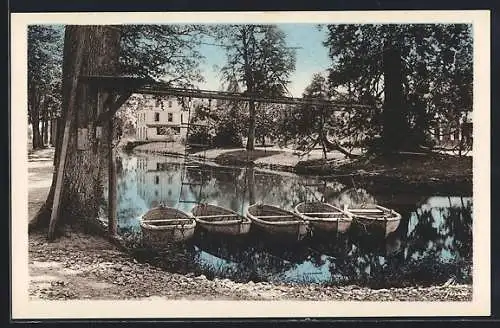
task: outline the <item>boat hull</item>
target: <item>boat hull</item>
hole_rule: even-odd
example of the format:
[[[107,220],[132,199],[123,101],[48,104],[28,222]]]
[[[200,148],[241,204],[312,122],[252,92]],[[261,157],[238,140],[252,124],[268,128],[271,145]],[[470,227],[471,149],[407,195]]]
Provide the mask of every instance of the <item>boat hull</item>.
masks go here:
[[[192,238],[195,231],[194,227],[190,228],[186,228],[181,226],[174,226],[167,229],[156,230],[148,229],[142,229],[143,238],[143,242],[145,246],[153,248],[162,248],[167,247],[173,243],[178,243],[186,241]]]
[[[165,207],[157,207],[147,212],[141,219],[140,223],[143,243],[146,247],[155,248],[165,248],[173,244],[184,242],[193,237],[196,225],[196,221],[188,214],[182,211],[173,208]]]
[[[233,211],[219,206],[207,204],[201,204],[192,209],[192,211],[198,227],[210,233],[229,235],[240,235],[247,234],[250,230],[252,221],[247,218]],[[203,218],[203,216],[221,216],[218,218]]]
[[[363,230],[367,232],[372,232],[376,233],[380,232],[385,234],[386,236],[396,231],[400,224],[401,220],[398,219],[394,220],[389,220],[385,221],[369,219],[361,217],[354,217],[354,221],[357,226]]]
[[[387,236],[392,233],[396,231],[401,221],[401,215],[394,211],[378,205],[368,209],[364,208],[358,209],[347,209],[353,216],[353,220],[358,227],[360,229],[365,232],[372,233],[381,233]],[[382,215],[377,213],[377,215],[369,212],[371,210],[378,210],[382,212]]]
[[[221,224],[221,225],[201,223],[202,222],[197,221],[197,226],[208,232],[217,234],[238,235],[247,234],[250,230],[251,226],[251,222],[243,222],[231,224]]]
[[[295,238],[298,240],[302,240],[308,233],[309,229],[309,225],[306,223],[299,223],[280,226],[271,225],[264,222],[253,221],[253,224],[260,230],[267,233],[272,235],[283,236],[287,236]]]
[[[348,213],[327,203],[315,202],[310,203],[301,203],[296,206],[294,210],[298,214],[304,219],[308,221],[313,231],[327,233],[345,233],[350,228],[352,221],[352,216]]]
[[[309,222],[305,220],[295,213],[288,211],[269,205],[252,205],[247,210],[247,216],[255,227],[261,231],[272,236],[279,237],[290,238],[298,241],[304,239],[309,233],[310,229]],[[265,217],[268,216],[281,216],[279,215],[287,216],[282,220],[277,220],[271,221]]]

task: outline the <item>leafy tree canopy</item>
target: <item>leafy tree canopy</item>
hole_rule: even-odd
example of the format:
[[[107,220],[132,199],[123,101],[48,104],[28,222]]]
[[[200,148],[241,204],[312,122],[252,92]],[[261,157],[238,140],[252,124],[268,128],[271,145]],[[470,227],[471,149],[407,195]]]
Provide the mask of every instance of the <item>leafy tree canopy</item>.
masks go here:
[[[472,34],[470,25],[462,24],[416,24],[394,25],[327,25],[327,38],[324,44],[328,49],[332,64],[329,73],[330,94],[336,99],[347,99],[376,106],[380,109],[384,102],[383,57],[384,51],[390,48],[397,48],[402,56],[403,70],[403,87],[404,103],[401,109],[403,111],[410,129],[417,132],[427,131],[430,126],[438,120],[445,121],[458,118],[463,110],[472,110],[472,55]],[[373,125],[380,125],[380,111],[359,113],[357,119],[364,121],[370,119]],[[417,142],[421,141],[421,135]]]

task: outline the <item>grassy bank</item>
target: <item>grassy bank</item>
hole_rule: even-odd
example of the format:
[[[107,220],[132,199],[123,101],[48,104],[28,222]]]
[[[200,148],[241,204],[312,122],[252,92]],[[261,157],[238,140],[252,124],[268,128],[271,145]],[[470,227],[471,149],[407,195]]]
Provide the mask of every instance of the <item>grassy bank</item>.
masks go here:
[[[332,179],[352,181],[352,178],[367,189],[390,189],[394,191],[402,190],[437,191],[465,194],[472,194],[472,157],[461,157],[439,154],[418,155],[408,154],[395,154],[388,156],[381,156],[368,158],[364,157],[340,164],[334,161],[323,160],[303,161],[298,163],[295,167],[295,172],[301,174],[324,176]]]

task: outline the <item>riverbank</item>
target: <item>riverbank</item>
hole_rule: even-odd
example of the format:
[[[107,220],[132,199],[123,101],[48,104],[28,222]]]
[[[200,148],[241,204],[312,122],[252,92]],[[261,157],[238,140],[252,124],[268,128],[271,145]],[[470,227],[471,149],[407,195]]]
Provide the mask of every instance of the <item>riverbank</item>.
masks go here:
[[[451,282],[440,286],[379,289],[372,289],[356,286],[323,286],[318,284],[306,285],[280,284],[261,282],[238,283],[227,279],[208,279],[203,275],[181,274],[165,271],[145,263],[141,263],[120,251],[105,239],[73,231],[68,233],[53,243],[47,243],[45,234],[40,232],[30,234],[29,243],[29,269],[30,279],[29,294],[31,299],[61,300],[70,299],[141,299],[150,298],[170,300],[175,299],[204,300],[314,300],[369,301],[472,301],[472,285],[458,285]]]
[[[181,274],[164,270],[146,263],[141,263],[103,237],[66,229],[65,234],[52,243],[47,242],[45,231],[36,231],[29,234],[29,294],[31,299],[57,300],[78,299],[137,299],[248,300],[331,300],[354,301],[472,301],[472,285],[457,285],[451,281],[439,286],[424,287],[418,286],[401,288],[373,289],[356,286],[326,286],[315,284],[309,285],[257,282],[240,283],[225,279],[209,279],[203,275]],[[44,202],[49,189],[52,176],[52,162],[53,150],[49,149],[29,154],[29,193],[28,204],[30,219]]]
[[[247,151],[242,148],[220,149],[211,149],[190,154],[195,158],[204,157],[206,161],[222,165],[249,165],[260,168],[290,172],[298,174],[322,177],[326,180],[335,180],[349,184],[353,184],[373,192],[384,192],[388,190],[395,192],[405,192],[409,190],[416,190],[426,193],[438,194],[451,192],[466,195],[472,195],[472,156],[461,157],[440,153],[422,155],[410,153],[396,154],[390,156],[368,157],[363,156],[350,159],[338,151],[329,151],[325,161],[322,150],[316,149],[307,154],[302,155],[291,149],[275,147],[256,147],[255,151]],[[164,155],[170,155],[179,156],[184,155],[184,146],[178,143],[169,143],[155,142],[134,147],[136,151]],[[361,154],[361,150],[355,150],[355,154]]]

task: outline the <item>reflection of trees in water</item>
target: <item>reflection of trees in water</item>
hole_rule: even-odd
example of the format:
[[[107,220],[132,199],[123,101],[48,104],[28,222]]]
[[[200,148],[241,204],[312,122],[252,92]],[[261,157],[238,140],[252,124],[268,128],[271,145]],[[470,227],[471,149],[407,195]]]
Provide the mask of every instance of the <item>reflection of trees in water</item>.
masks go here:
[[[450,200],[450,207],[439,207],[427,208],[423,207],[415,211],[411,219],[412,229],[408,231],[407,240],[407,251],[408,257],[415,257],[422,256],[426,254],[437,254],[436,257],[444,257],[445,260],[452,261],[458,257],[468,259],[472,257],[472,204],[469,202],[464,202],[462,197],[460,206],[452,205]]]
[[[198,236],[195,243],[200,249],[223,260],[230,261],[232,265],[218,266],[214,263],[203,263],[203,266],[207,267],[214,271],[214,274],[221,277],[226,277],[230,276],[238,280],[249,280],[260,281],[272,280],[274,276],[279,274],[294,267],[294,263],[290,259],[286,259],[287,255],[297,256],[296,252],[289,251],[287,254],[278,249],[277,253],[245,238],[245,242],[237,241],[233,238],[225,239],[215,236],[206,235],[202,237]],[[202,261],[199,253],[198,258],[198,262]]]
[[[344,277],[353,283],[369,285],[373,287],[385,287],[421,284],[431,284],[442,283],[451,277],[455,277],[459,282],[470,282],[472,239],[472,203],[463,202],[463,206],[458,206],[450,203],[450,207],[423,207],[419,210],[414,212],[410,222],[411,227],[404,230],[404,234],[398,233],[390,236],[386,239],[371,239],[365,236],[354,236],[351,232],[350,237],[354,247],[347,257],[340,257],[332,264],[330,269],[337,282],[341,281]]]
[[[196,253],[193,245],[189,243],[183,243],[170,245],[169,247],[161,250],[156,250],[142,247],[141,241],[135,241],[138,245],[131,250],[134,257],[140,262],[144,262],[161,268],[170,272],[176,272],[184,274],[186,273],[195,271],[194,262],[195,264]]]
[[[331,195],[337,195],[345,186],[335,182],[325,182],[324,186],[307,187],[305,178],[266,173],[250,168],[240,168],[212,167],[204,164],[199,168],[188,168],[178,163],[172,163],[167,160],[153,159],[146,158],[146,161],[156,161],[156,172],[166,177],[160,181],[171,181],[178,186],[173,187],[180,189],[181,175],[184,171],[186,181],[197,185],[184,186],[182,198],[193,198],[198,201],[212,201],[237,211],[241,212],[245,204],[259,202],[269,203],[289,209],[293,206],[302,201],[320,200],[325,192]],[[173,201],[176,196],[172,195],[168,200],[154,198],[158,202],[164,202]],[[139,181],[145,189],[150,188],[147,181]],[[151,205],[153,198],[146,201]]]
[[[359,205],[368,204],[372,204],[376,203],[375,198],[365,190],[360,188],[351,188],[344,190],[330,199],[328,199],[329,202],[337,206],[342,207],[343,205],[347,205],[350,207],[355,207]]]
[[[234,243],[220,246],[208,245],[213,248],[207,252],[221,258],[230,257],[235,266],[226,265],[216,269],[221,272],[226,271],[227,276],[239,275],[243,279],[264,280],[271,279],[288,270],[292,270],[305,261],[317,268],[328,265],[334,281],[338,283],[348,282],[374,286],[389,286],[439,281],[454,275],[459,279],[470,279],[470,263],[472,255],[472,203],[463,199],[442,204],[430,203],[415,210],[417,200],[405,199],[405,208],[390,203],[392,195],[384,204],[399,211],[403,216],[400,226],[396,232],[386,238],[370,239],[363,235],[358,235],[351,229],[347,234],[324,240],[312,239],[312,244],[298,247],[270,247],[250,240],[242,244]],[[322,186],[306,186],[306,178],[266,173],[251,168],[237,169],[205,166],[202,170],[186,170],[186,179],[190,182],[200,182],[203,200],[216,203],[239,212],[251,201],[251,193],[255,202],[265,202],[286,208],[290,208],[301,201],[312,200],[312,194],[321,197],[324,192],[326,201],[337,205],[346,204],[355,205],[375,202],[374,197],[363,190],[350,188],[335,182],[328,182],[326,189]],[[141,212],[140,196],[131,197],[136,187],[142,183],[145,188],[153,188],[145,181],[139,181],[139,176],[133,166],[124,159],[119,176],[119,217],[130,217]],[[158,174],[164,175],[162,181],[171,181],[173,190],[180,189],[182,165],[166,162],[156,167]],[[190,194],[184,198],[194,198],[200,186],[184,186]],[[176,202],[179,194],[174,192],[170,198]],[[149,205],[153,199],[145,199]]]
[[[242,207],[242,202],[249,203],[262,202],[280,206],[286,208],[290,208],[301,201],[305,201],[311,192],[299,178],[284,176],[276,174],[263,173],[252,168],[238,169],[214,168],[211,170],[204,170],[205,175],[202,195],[204,199],[211,199],[230,207],[233,210],[240,211]],[[202,181],[198,174],[189,174],[189,181],[194,182],[201,183]],[[214,182],[208,184],[206,181]],[[318,189],[313,191],[319,193]]]

